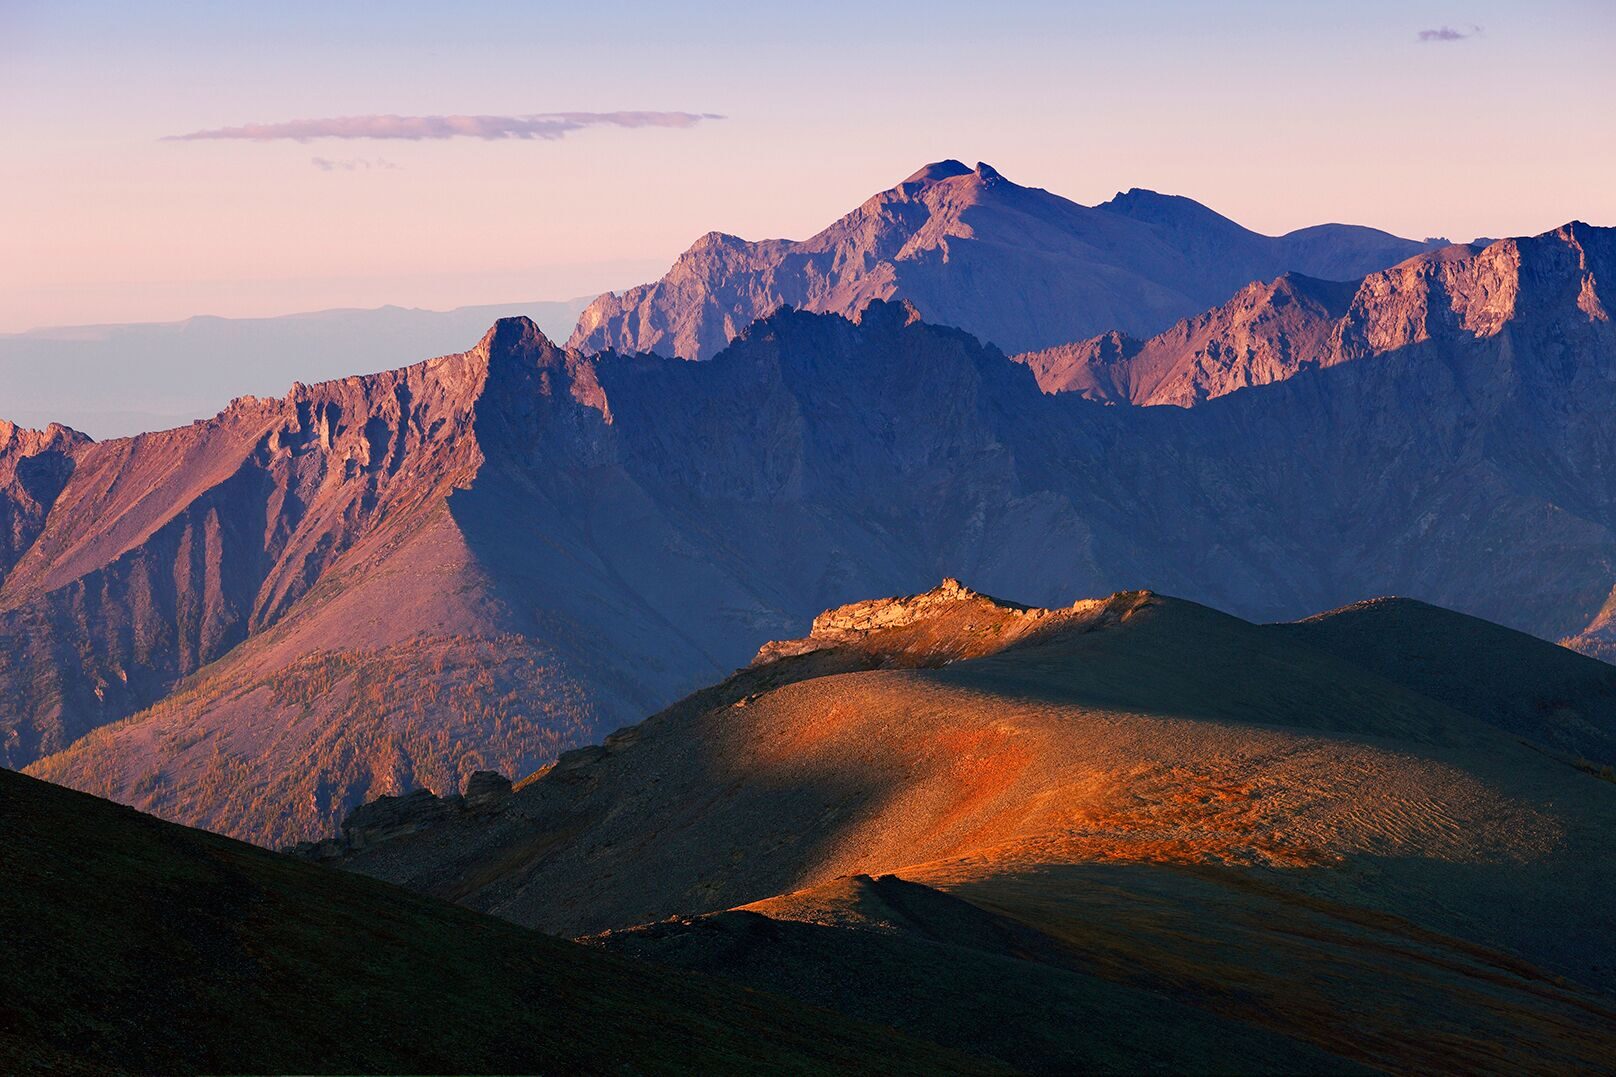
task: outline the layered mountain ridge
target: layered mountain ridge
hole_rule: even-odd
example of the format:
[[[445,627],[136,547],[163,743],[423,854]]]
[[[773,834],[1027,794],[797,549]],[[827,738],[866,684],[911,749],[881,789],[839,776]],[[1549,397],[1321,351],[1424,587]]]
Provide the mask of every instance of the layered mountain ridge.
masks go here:
[[[1141,337],[1222,301],[1253,279],[1266,279],[1288,270],[1331,279],[1352,279],[1404,260],[1429,246],[1368,228],[1324,224],[1273,238],[1252,232],[1187,198],[1134,189],[1096,207],[1083,206],[1041,189],[1017,186],[990,166],[947,160],[926,166],[892,189],[882,192],[809,239],[750,241],[716,232],[698,239],[660,281],[599,298],[583,311],[568,346],[587,351],[646,351],[692,359],[710,359],[751,323],[784,306],[854,316],[873,299],[909,301],[928,321],[958,327],[1011,352],[1058,345],[1114,328]]]
[[[280,395],[292,381],[317,382],[399,365],[401,360],[461,351],[500,317],[528,313],[553,336],[565,337],[590,297],[564,303],[513,303],[435,311],[394,307],[330,310],[261,318],[193,317],[177,322],[52,327],[0,335],[0,395],[7,419],[43,425],[55,421],[83,430],[99,440],[160,430],[214,414],[243,394]]]

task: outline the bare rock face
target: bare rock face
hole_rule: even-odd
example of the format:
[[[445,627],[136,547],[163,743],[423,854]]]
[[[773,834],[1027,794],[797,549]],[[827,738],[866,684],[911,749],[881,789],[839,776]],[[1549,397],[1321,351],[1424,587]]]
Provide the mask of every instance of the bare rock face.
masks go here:
[[[1015,356],[1031,368],[1045,392],[1076,392],[1088,398],[1119,404],[1189,406],[1245,388],[1286,380],[1300,372],[1390,353],[1429,341],[1459,337],[1491,338],[1520,321],[1529,323],[1576,311],[1588,322],[1609,322],[1604,292],[1611,287],[1608,234],[1576,221],[1553,233],[1527,239],[1505,239],[1482,245],[1454,245],[1369,275],[1357,284],[1341,284],[1288,274],[1267,283],[1249,284],[1221,307],[1187,319],[1144,342],[1115,333]]]
[[[1417,254],[1427,246],[1366,228],[1327,224],[1274,238],[1251,232],[1191,200],[1134,189],[1098,207],[1084,207],[1041,189],[1020,187],[984,163],[973,169],[953,160],[930,164],[807,240],[753,242],[711,232],[686,251],[660,281],[596,299],[582,314],[568,346],[588,351],[651,351],[693,359],[710,359],[752,322],[784,306],[854,316],[873,299],[910,301],[933,323],[957,326],[1010,352],[1052,346],[1114,328],[1141,337],[1225,299],[1249,281],[1291,271],[1333,279],[1353,279]]]
[[[450,505],[474,484],[490,454],[544,451],[534,425],[578,445],[610,421],[591,365],[554,347],[524,318],[498,323],[474,349],[395,371],[293,389],[283,400],[242,398],[213,420],[138,438],[94,444],[62,435],[33,454],[56,452],[63,488],[46,490],[53,511],[0,585],[0,681],[13,703],[0,717],[0,758],[16,767],[80,742],[91,731],[143,710],[150,723],[83,747],[96,762],[59,761],[51,773],[168,815],[273,844],[317,833],[364,799],[425,784],[454,787],[481,765],[526,771],[595,733],[595,698],[580,690],[564,637],[545,644],[525,611],[514,610],[482,567]],[[0,507],[26,522],[39,499],[11,494]],[[208,676],[173,699],[174,685],[212,662]]]
[[[1356,287],[1288,274],[1269,282],[1248,284],[1223,306],[1182,321],[1145,342],[1115,332],[1014,357],[1031,368],[1045,392],[1077,392],[1086,397],[1111,403],[1188,406],[1244,388],[1283,380],[1324,360],[1336,321],[1345,314]]]
[[[476,810],[496,808],[505,803],[512,792],[512,781],[498,771],[474,771],[466,783],[464,795],[465,802],[469,809]]]
[[[752,662],[754,666],[827,648],[854,646],[881,652],[884,659],[921,657],[933,663],[951,661],[987,646],[1000,648],[1053,614],[1051,610],[1037,609],[979,594],[949,576],[936,587],[920,594],[855,602],[825,611],[815,617],[808,637],[765,643]]]
[[[955,578],[947,577],[933,590],[914,596],[872,600],[845,605],[819,614],[813,621],[811,637],[825,639],[840,639],[861,636],[875,630],[908,625],[924,618],[934,609],[983,597],[965,587]],[[1009,609],[1010,605],[987,600],[996,607]]]

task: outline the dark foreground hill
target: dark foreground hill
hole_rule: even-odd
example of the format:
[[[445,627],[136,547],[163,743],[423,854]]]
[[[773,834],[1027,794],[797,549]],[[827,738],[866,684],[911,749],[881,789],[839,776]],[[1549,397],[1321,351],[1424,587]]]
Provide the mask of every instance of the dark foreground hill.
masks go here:
[[[646,1073],[730,1072],[945,1072],[983,1068],[971,1060],[781,999],[604,955],[438,901],[172,824],[7,771],[0,771],[0,836],[5,878],[0,890],[0,1068],[9,1073],[469,1072]]]
[[[350,817],[343,839],[302,850],[359,871],[620,952],[733,977],[1030,1070],[1341,1070],[1558,1072],[1599,1067],[1616,1054],[1615,784],[1589,772],[1563,745],[1568,734],[1609,740],[1616,725],[1608,667],[1545,642],[1416,603],[1382,602],[1294,625],[1255,625],[1194,604],[1139,591],[1047,610],[991,600],[951,582],[926,594],[852,605],[822,614],[808,638],[766,646],[753,667],[522,782],[500,811],[478,817],[419,797],[370,805]],[[1465,671],[1489,666],[1517,682],[1496,694]]]

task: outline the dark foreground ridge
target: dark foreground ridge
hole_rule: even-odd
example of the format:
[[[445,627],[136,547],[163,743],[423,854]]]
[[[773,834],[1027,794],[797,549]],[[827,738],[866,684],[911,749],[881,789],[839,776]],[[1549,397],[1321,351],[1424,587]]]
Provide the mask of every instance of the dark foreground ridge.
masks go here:
[[[613,957],[367,879],[300,862],[172,823],[0,769],[0,842],[5,850],[5,880],[0,889],[0,1070],[10,1073],[473,1072],[641,1073],[738,1072],[992,1072],[989,1068],[876,1028],[773,997]]]

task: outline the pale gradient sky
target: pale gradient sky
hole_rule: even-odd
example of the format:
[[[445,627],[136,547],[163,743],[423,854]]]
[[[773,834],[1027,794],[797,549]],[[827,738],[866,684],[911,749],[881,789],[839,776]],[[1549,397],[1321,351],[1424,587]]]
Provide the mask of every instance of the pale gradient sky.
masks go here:
[[[241,316],[388,303],[430,307],[568,297],[651,278],[703,231],[801,238],[931,159],[987,160],[1010,178],[1092,204],[1133,185],[1187,195],[1266,233],[1332,220],[1454,238],[1539,232],[1573,218],[1616,226],[1616,5],[1607,0],[1553,2],[1123,3],[628,3],[97,2],[0,0],[0,332],[43,325],[173,319],[199,313]],[[246,125],[368,115],[505,117],[623,110],[723,115],[682,126],[587,125],[558,139],[162,140],[167,136]]]

